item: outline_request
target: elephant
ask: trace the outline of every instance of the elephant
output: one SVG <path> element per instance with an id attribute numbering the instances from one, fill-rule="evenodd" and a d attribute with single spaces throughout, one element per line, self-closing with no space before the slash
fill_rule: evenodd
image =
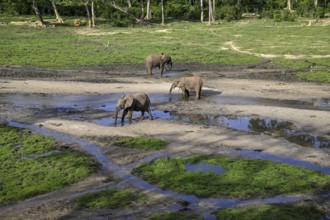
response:
<path id="1" fill-rule="evenodd" d="M 169 92 L 171 95 L 172 89 L 173 89 L 177 87 L 181 89 L 182 91 L 182 96 L 185 97 L 189 97 L 189 90 L 194 90 L 196 94 L 196 99 L 200 99 L 201 95 L 202 85 L 203 87 L 203 81 L 201 77 L 197 76 L 191 76 L 187 77 L 182 77 L 178 79 L 176 79 L 172 84 Z"/>
<path id="2" fill-rule="evenodd" d="M 152 74 L 152 68 L 157 67 L 159 67 L 160 71 L 160 75 L 162 76 L 165 65 L 169 66 L 169 70 L 171 70 L 172 66 L 172 61 L 171 56 L 170 56 L 163 53 L 161 55 L 157 55 L 153 54 L 148 55 L 145 59 L 145 66 L 147 74 L 153 75 Z"/>
<path id="3" fill-rule="evenodd" d="M 132 122 L 132 117 L 133 111 L 141 111 L 141 115 L 140 119 L 141 121 L 144 117 L 144 112 L 148 110 L 149 118 L 151 121 L 153 118 L 151 112 L 150 103 L 151 105 L 148 95 L 147 95 L 143 93 L 137 93 L 127 96 L 123 95 L 117 102 L 116 108 L 115 111 L 115 126 L 117 123 L 118 112 L 122 109 L 124 109 L 122 116 L 121 122 L 122 124 L 124 123 L 124 119 L 127 113 L 128 113 L 129 124 L 130 123 Z"/>

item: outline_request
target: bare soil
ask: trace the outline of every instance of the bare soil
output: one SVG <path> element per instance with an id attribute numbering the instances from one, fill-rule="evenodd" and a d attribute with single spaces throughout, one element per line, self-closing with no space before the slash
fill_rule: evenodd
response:
<path id="1" fill-rule="evenodd" d="M 259 118 L 267 118 L 292 122 L 300 131 L 317 134 L 330 139 L 330 111 L 310 108 L 294 108 L 283 106 L 266 105 L 259 103 L 243 102 L 252 98 L 261 99 L 306 101 L 323 99 L 330 100 L 330 84 L 298 82 L 290 70 L 280 69 L 273 69 L 270 63 L 266 61 L 249 67 L 231 67 L 218 65 L 181 64 L 173 66 L 173 70 L 164 73 L 164 77 L 160 78 L 157 69 L 152 77 L 147 76 L 142 65 L 121 65 L 63 69 L 54 69 L 27 67 L 0 66 L 0 119 L 4 121 L 15 121 L 39 126 L 73 136 L 83 138 L 100 145 L 100 150 L 114 163 L 124 167 L 159 152 L 167 154 L 188 155 L 203 154 L 212 155 L 227 154 L 225 148 L 253 150 L 292 158 L 314 163 L 330 169 L 330 149 L 322 148 L 303 147 L 278 136 L 265 133 L 239 131 L 225 127 L 165 120 L 158 118 L 151 120 L 135 121 L 129 126 L 105 126 L 93 123 L 92 120 L 104 117 L 112 118 L 114 113 L 87 108 L 78 111 L 84 120 L 71 120 L 65 117 L 68 112 L 59 113 L 56 109 L 44 111 L 39 107 L 16 106 L 1 99 L 8 94 L 42 94 L 46 96 L 52 94 L 70 95 L 75 94 L 91 95 L 100 94 L 127 94 L 137 92 L 167 94 L 172 81 L 180 76 L 192 74 L 201 76 L 205 81 L 201 100 L 196 100 L 191 96 L 188 101 L 181 100 L 158 102 L 153 107 L 158 110 L 189 115 L 222 115 L 234 117 L 251 116 Z M 175 198 L 152 191 L 143 189 L 127 183 L 118 183 L 119 180 L 115 173 L 100 169 L 97 173 L 81 182 L 72 185 L 60 190 L 42 195 L 8 206 L 0 208 L 0 219 L 111 219 L 142 219 L 152 214 L 166 210 L 172 205 L 177 205 L 184 209 L 185 203 Z M 128 209 L 120 210 L 95 210 L 75 209 L 69 203 L 80 194 L 111 188 L 117 186 L 148 194 L 148 200 L 137 202 Z M 160 138 L 170 143 L 166 149 L 158 152 L 150 151 L 131 150 L 106 146 L 105 139 L 117 136 L 139 136 L 142 135 Z M 219 99 L 234 97 L 243 101 L 238 103 L 212 102 L 207 98 L 217 95 Z M 330 214 L 329 203 L 317 195 L 308 195 L 309 199 L 322 205 Z M 173 94 L 179 94 L 180 90 L 174 90 Z"/>

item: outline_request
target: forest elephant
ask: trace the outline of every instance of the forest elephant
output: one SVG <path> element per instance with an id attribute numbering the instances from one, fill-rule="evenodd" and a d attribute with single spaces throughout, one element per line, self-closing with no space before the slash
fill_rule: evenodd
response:
<path id="1" fill-rule="evenodd" d="M 196 94 L 196 99 L 200 99 L 201 95 L 201 92 L 203 84 L 203 79 L 198 76 L 191 76 L 187 77 L 182 77 L 178 79 L 176 79 L 172 84 L 169 92 L 171 95 L 172 89 L 173 89 L 177 87 L 182 90 L 182 96 L 185 97 L 189 97 L 189 90 L 194 90 Z"/>
<path id="2" fill-rule="evenodd" d="M 153 54 L 148 55 L 145 59 L 145 66 L 147 74 L 153 75 L 152 74 L 152 68 L 157 67 L 159 67 L 160 71 L 160 75 L 162 76 L 165 66 L 165 65 L 169 66 L 169 70 L 171 70 L 172 66 L 172 61 L 171 56 L 167 55 L 162 53 L 161 55 L 157 55 Z"/>
<path id="3" fill-rule="evenodd" d="M 141 121 L 144 117 L 144 112 L 147 111 L 149 115 L 149 119 L 152 120 L 153 118 L 151 112 L 150 103 L 151 105 L 150 100 L 148 96 L 146 94 L 142 93 L 138 93 L 126 96 L 125 95 L 120 98 L 117 102 L 116 108 L 115 111 L 115 126 L 117 123 L 118 112 L 122 109 L 124 109 L 121 120 L 122 125 L 124 123 L 124 119 L 127 113 L 128 113 L 128 118 L 130 124 L 132 121 L 132 117 L 133 111 L 141 111 L 141 115 L 140 119 Z"/>

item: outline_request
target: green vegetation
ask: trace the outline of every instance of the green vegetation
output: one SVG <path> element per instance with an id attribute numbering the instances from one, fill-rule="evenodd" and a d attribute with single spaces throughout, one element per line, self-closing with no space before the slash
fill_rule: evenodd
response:
<path id="1" fill-rule="evenodd" d="M 269 197 L 283 194 L 298 193 L 309 193 L 326 188 L 330 183 L 330 176 L 324 175 L 317 171 L 310 170 L 300 167 L 263 160 L 256 160 L 236 158 L 197 156 L 186 158 L 163 158 L 155 160 L 151 163 L 143 164 L 137 167 L 135 174 L 142 177 L 149 182 L 163 188 L 182 193 L 193 194 L 199 197 L 217 197 L 238 198 Z M 197 172 L 190 172 L 185 169 L 185 165 L 191 163 L 198 163 L 201 162 L 218 165 L 225 169 L 225 173 L 220 175 L 210 172 L 202 173 L 201 171 Z"/>
<path id="2" fill-rule="evenodd" d="M 17 26 L 9 25 L 1 26 L 0 32 L 1 38 L 0 65 L 18 65 L 50 67 L 54 68 L 121 64 L 143 64 L 145 56 L 150 53 L 167 53 L 171 55 L 174 62 L 174 68 L 176 63 L 193 63 L 212 64 L 217 63 L 225 65 L 247 65 L 259 62 L 264 59 L 260 55 L 274 55 L 273 65 L 295 69 L 308 68 L 312 62 L 324 69 L 329 67 L 329 58 L 323 58 L 330 50 L 328 26 L 304 26 L 306 21 L 302 20 L 295 22 L 277 24 L 271 21 L 259 20 L 244 21 L 209 26 L 196 22 L 174 22 L 166 26 L 158 26 L 115 28 L 104 25 L 96 29 L 74 28 L 65 26 L 42 28 L 36 28 L 25 26 Z M 287 59 L 286 55 L 299 57 L 297 59 Z M 314 56 L 321 56 L 321 58 L 314 58 Z"/>
<path id="3" fill-rule="evenodd" d="M 78 181 L 92 173 L 96 168 L 96 163 L 88 156 L 76 151 L 69 150 L 59 151 L 55 151 L 57 145 L 56 141 L 49 137 L 38 135 L 24 129 L 13 128 L 4 124 L 0 124 L 0 162 L 1 166 L 0 173 L 0 205 L 11 203 L 43 193 L 55 190 Z"/>
<path id="4" fill-rule="evenodd" d="M 123 208 L 127 207 L 134 201 L 138 200 L 139 198 L 136 194 L 129 190 L 113 189 L 109 190 L 107 190 L 99 192 L 86 194 L 80 197 L 74 201 L 74 206 L 77 207 L 81 207 L 93 209 L 103 209 L 107 208 L 110 209 Z"/>
<path id="5" fill-rule="evenodd" d="M 227 209 L 220 210 L 216 213 L 217 219 L 226 220 L 232 220 L 236 219 L 243 220 L 265 220 L 263 219 L 272 220 L 293 220 L 297 219 L 302 220 L 319 220 L 324 214 L 319 208 L 313 205 L 250 205 L 246 207 L 238 207 Z"/>
<path id="6" fill-rule="evenodd" d="M 317 71 L 313 72 L 298 72 L 297 75 L 298 79 L 309 81 L 318 82 L 323 82 L 330 83 L 330 72 L 328 71 Z"/>
<path id="7" fill-rule="evenodd" d="M 148 150 L 159 150 L 165 148 L 167 144 L 165 141 L 155 138 L 145 137 L 141 136 L 143 137 L 118 137 L 113 141 L 110 142 L 110 145 L 114 146 L 130 148 Z"/>
<path id="8" fill-rule="evenodd" d="M 181 211 L 179 212 L 171 212 L 158 214 L 150 218 L 152 220 L 177 220 L 175 219 L 184 220 L 201 220 L 205 218 L 199 217 L 197 216 L 188 212 L 185 212 Z"/>

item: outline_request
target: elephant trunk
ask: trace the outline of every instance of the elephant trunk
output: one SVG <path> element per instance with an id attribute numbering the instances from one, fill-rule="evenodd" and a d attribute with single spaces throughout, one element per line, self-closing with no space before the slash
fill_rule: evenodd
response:
<path id="1" fill-rule="evenodd" d="M 175 83 L 173 83 L 170 88 L 169 94 L 171 94 L 172 90 L 176 87 Z"/>
<path id="2" fill-rule="evenodd" d="M 169 70 L 173 69 L 172 68 L 172 61 L 170 61 L 169 64 L 170 68 L 169 66 Z"/>
<path id="3" fill-rule="evenodd" d="M 115 122 L 113 123 L 117 124 L 117 122 L 118 114 L 121 108 L 118 106 L 117 106 L 115 110 Z"/>

